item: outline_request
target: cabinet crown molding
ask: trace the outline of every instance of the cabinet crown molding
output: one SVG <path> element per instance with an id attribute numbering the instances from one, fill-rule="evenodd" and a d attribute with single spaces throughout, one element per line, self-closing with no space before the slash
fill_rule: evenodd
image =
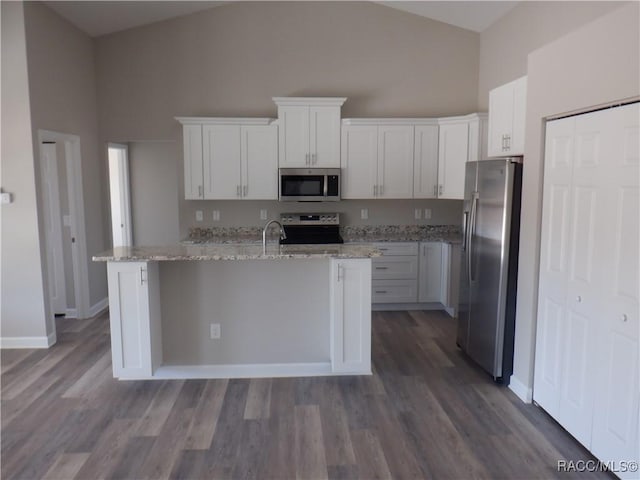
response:
<path id="1" fill-rule="evenodd" d="M 347 99 L 347 97 L 272 97 L 272 99 L 277 106 L 293 106 L 297 105 L 312 106 L 334 106 L 341 107 Z"/>
<path id="2" fill-rule="evenodd" d="M 438 125 L 438 118 L 345 118 L 341 120 L 343 125 Z"/>
<path id="3" fill-rule="evenodd" d="M 179 122 L 184 125 L 195 125 L 193 124 L 202 125 L 212 124 L 225 125 L 269 125 L 275 121 L 275 118 L 255 117 L 173 117 Z"/>

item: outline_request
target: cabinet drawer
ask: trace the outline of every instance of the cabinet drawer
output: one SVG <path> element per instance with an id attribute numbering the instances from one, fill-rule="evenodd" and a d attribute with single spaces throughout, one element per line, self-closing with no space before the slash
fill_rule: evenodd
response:
<path id="1" fill-rule="evenodd" d="M 413 303 L 417 302 L 417 280 L 372 280 L 372 303 Z"/>
<path id="2" fill-rule="evenodd" d="M 375 247 L 382 251 L 383 256 L 392 256 L 403 255 L 401 256 L 418 255 L 418 244 L 415 242 L 405 242 L 401 243 L 393 242 L 381 242 L 373 244 Z"/>
<path id="3" fill-rule="evenodd" d="M 372 279 L 417 279 L 418 263 L 418 257 L 414 256 L 399 256 L 385 257 L 378 257 L 373 259 L 372 264 Z"/>

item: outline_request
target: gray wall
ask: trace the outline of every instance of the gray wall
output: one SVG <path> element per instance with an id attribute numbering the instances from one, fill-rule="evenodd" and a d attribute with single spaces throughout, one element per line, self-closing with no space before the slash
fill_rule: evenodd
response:
<path id="1" fill-rule="evenodd" d="M 480 54 L 478 92 L 478 107 L 480 111 L 488 111 L 488 94 L 491 89 L 527 74 L 527 57 L 529 53 L 581 26 L 619 7 L 623 2 L 546 1 L 522 2 L 480 34 Z"/>
<path id="2" fill-rule="evenodd" d="M 1 145 L 1 186 L 3 192 L 11 192 L 15 201 L 11 204 L 1 206 L 1 242 L 0 335 L 3 339 L 7 337 L 46 337 L 45 312 L 48 308 L 45 303 L 42 262 L 39 240 L 34 162 L 32 138 L 23 6 L 21 2 L 1 2 L 1 52 L 2 56 L 1 89 L 2 138 Z"/>
<path id="3" fill-rule="evenodd" d="M 169 144 L 156 142 L 131 142 L 129 146 L 129 161 L 133 239 L 134 245 L 169 245 L 177 243 L 180 239 L 178 216 L 178 204 L 179 166 L 176 161 L 178 146 L 173 142 Z"/>
<path id="4" fill-rule="evenodd" d="M 537 287 L 539 267 L 541 213 L 544 158 L 544 122 L 547 117 L 640 96 L 640 11 L 639 4 L 634 2 L 620 6 L 615 10 L 530 54 L 528 60 L 528 84 L 521 230 L 514 368 L 514 378 L 527 388 L 532 388 L 537 304 Z"/>
<path id="5" fill-rule="evenodd" d="M 98 38 L 97 43 L 98 90 L 101 134 L 104 141 L 172 140 L 175 144 L 166 144 L 167 155 L 173 155 L 178 171 L 180 236 L 184 237 L 189 226 L 195 226 L 194 211 L 204 209 L 206 221 L 214 208 L 222 210 L 220 225 L 259 225 L 259 202 L 196 202 L 183 200 L 182 131 L 174 116 L 276 116 L 277 110 L 271 96 L 348 96 L 342 111 L 344 117 L 387 116 L 433 116 L 464 114 L 476 111 L 478 74 L 479 34 L 372 3 L 358 2 L 238 2 L 195 14 Z M 413 202 L 370 201 L 366 202 L 342 202 L 337 210 L 346 211 L 348 222 L 359 223 L 359 207 L 369 207 L 371 223 L 413 223 Z M 459 223 L 459 206 L 448 202 L 430 202 L 434 217 L 431 223 Z M 294 205 L 283 207 L 275 202 L 263 202 L 270 212 L 307 208 Z M 134 216 L 154 216 L 152 204 L 152 210 L 134 211 Z M 335 210 L 336 206 L 316 206 L 310 209 Z M 403 204 L 400 215 L 391 209 Z"/>
<path id="6" fill-rule="evenodd" d="M 101 150 L 107 150 L 98 140 L 96 85 L 93 41 L 83 33 L 43 4 L 35 2 L 26 2 L 24 6 L 29 76 L 29 92 L 31 101 L 32 133 L 37 139 L 37 129 L 43 129 L 80 136 L 82 172 L 89 279 L 89 304 L 93 305 L 107 297 L 106 269 L 104 264 L 90 261 L 92 256 L 106 249 L 105 236 L 105 224 L 107 220 L 104 207 L 107 198 L 106 187 L 106 165 L 101 160 Z M 34 153 L 37 159 L 39 153 L 39 145 L 34 145 Z"/>

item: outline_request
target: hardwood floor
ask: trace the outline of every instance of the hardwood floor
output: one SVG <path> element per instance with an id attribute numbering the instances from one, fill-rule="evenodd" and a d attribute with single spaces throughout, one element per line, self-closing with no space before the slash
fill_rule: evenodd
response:
<path id="1" fill-rule="evenodd" d="M 58 343 L 49 350 L 2 350 L 1 355 L 1 473 L 3 479 L 189 478 L 194 479 L 233 478 L 282 479 L 361 478 L 448 479 L 585 478 L 586 473 L 557 473 L 557 460 L 584 460 L 593 458 L 538 407 L 522 404 L 508 389 L 494 385 L 486 375 L 467 360 L 455 346 L 455 322 L 441 312 L 373 312 L 373 353 L 374 375 L 365 377 L 329 377 L 235 380 L 117 381 L 112 378 L 107 316 L 84 321 L 57 319 Z M 591 478 L 612 478 L 606 473 L 597 473 Z"/>

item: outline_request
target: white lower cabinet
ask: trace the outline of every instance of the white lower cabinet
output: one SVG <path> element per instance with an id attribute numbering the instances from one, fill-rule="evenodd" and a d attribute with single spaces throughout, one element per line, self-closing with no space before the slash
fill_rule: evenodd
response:
<path id="1" fill-rule="evenodd" d="M 443 244 L 440 242 L 422 242 L 420 245 L 420 266 L 418 302 L 442 302 L 443 280 Z"/>
<path id="2" fill-rule="evenodd" d="M 545 165 L 535 363 L 533 399 L 599 459 L 605 462 L 615 462 L 615 473 L 622 478 L 637 478 L 637 473 L 625 469 L 622 462 L 637 462 L 639 458 L 639 421 L 640 397 L 638 361 L 639 299 L 639 168 L 638 138 L 640 130 L 640 108 L 635 104 L 547 122 L 546 131 Z"/>
<path id="3" fill-rule="evenodd" d="M 108 262 L 108 282 L 113 374 L 115 378 L 126 379 L 137 379 L 150 378 L 162 362 L 162 342 L 159 285 L 159 270 L 157 262 Z"/>
<path id="4" fill-rule="evenodd" d="M 418 277 L 418 244 L 414 242 L 392 243 L 375 244 L 377 248 L 383 252 L 383 256 L 372 259 L 372 302 L 378 304 L 399 303 L 417 303 Z"/>
<path id="5" fill-rule="evenodd" d="M 371 373 L 371 261 L 367 259 L 331 259 L 331 280 L 330 284 L 331 320 L 330 324 L 331 360 L 332 371 L 336 373 Z"/>

